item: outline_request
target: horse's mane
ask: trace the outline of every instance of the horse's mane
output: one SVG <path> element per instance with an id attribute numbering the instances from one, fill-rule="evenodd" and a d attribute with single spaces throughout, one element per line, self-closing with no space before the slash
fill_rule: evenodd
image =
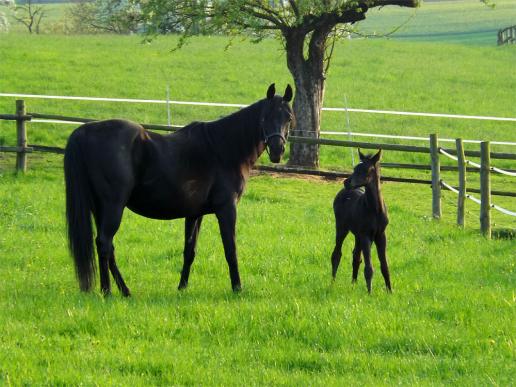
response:
<path id="1" fill-rule="evenodd" d="M 258 156 L 258 145 L 262 138 L 262 134 L 260 128 L 260 118 L 263 99 L 238 111 L 229 115 L 214 121 L 204 122 L 195 121 L 182 128 L 176 133 L 184 135 L 196 142 L 196 146 L 205 149 L 199 149 L 205 154 L 211 154 L 219 161 L 225 164 L 241 164 L 245 162 L 254 162 Z"/>

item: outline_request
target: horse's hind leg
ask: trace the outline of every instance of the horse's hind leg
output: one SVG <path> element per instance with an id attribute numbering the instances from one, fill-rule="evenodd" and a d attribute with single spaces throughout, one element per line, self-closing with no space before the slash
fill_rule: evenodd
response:
<path id="1" fill-rule="evenodd" d="M 332 268 L 332 276 L 335 280 L 339 265 L 341 260 L 342 252 L 342 245 L 344 240 L 348 234 L 349 230 L 343 226 L 336 223 L 336 238 L 335 247 L 332 254 L 331 258 Z"/>
<path id="2" fill-rule="evenodd" d="M 387 260 L 386 253 L 386 237 L 384 232 L 377 234 L 375 242 L 381 266 L 381 271 L 384 278 L 387 289 L 390 293 L 392 291 L 391 287 L 390 276 Z"/>
<path id="3" fill-rule="evenodd" d="M 100 211 L 95 216 L 97 227 L 97 236 L 96 241 L 99 264 L 99 271 L 101 292 L 105 295 L 109 295 L 111 291 L 109 272 L 110 270 L 120 290 L 124 296 L 129 296 L 130 292 L 125 283 L 117 266 L 115 261 L 113 239 L 120 225 L 123 211 L 123 206 L 116 204 L 109 205 L 103 204 Z"/>
<path id="4" fill-rule="evenodd" d="M 360 239 L 360 245 L 362 252 L 364 256 L 364 274 L 367 286 L 368 291 L 370 294 L 372 289 L 372 285 L 373 269 L 371 259 L 371 247 L 372 241 L 367 237 L 363 237 L 363 235 Z"/>
<path id="5" fill-rule="evenodd" d="M 185 218 L 185 243 L 183 257 L 184 255 L 184 261 L 183 268 L 181 273 L 181 277 L 178 288 L 180 290 L 186 288 L 188 284 L 190 269 L 195 257 L 196 244 L 199 233 L 202 220 L 202 216 L 197 218 Z"/>
<path id="6" fill-rule="evenodd" d="M 128 287 L 127 287 L 119 270 L 116 264 L 116 262 L 114 252 L 114 247 L 113 245 L 113 250 L 109 260 L 109 268 L 117 285 L 117 286 L 124 297 L 126 297 L 130 296 L 130 291 Z"/>
<path id="7" fill-rule="evenodd" d="M 358 273 L 361 262 L 361 253 L 360 242 L 359 238 L 355 235 L 355 245 L 353 251 L 353 258 L 352 265 L 353 269 L 352 278 L 352 282 L 355 283 L 357 281 Z"/>

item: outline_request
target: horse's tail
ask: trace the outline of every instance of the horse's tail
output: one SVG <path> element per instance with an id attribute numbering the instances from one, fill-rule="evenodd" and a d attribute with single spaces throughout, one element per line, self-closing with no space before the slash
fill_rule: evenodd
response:
<path id="1" fill-rule="evenodd" d="M 84 291 L 89 291 L 94 281 L 94 275 L 95 269 L 93 243 L 93 235 L 91 219 L 92 205 L 91 189 L 86 166 L 78 141 L 80 137 L 76 136 L 72 134 L 66 146 L 64 158 L 64 167 L 66 191 L 66 211 L 67 225 L 69 248 L 74 260 L 77 277 L 79 281 L 80 289 Z"/>

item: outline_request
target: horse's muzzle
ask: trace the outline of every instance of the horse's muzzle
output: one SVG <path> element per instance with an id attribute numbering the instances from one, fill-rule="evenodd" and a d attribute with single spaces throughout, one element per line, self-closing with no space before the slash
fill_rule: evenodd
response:
<path id="1" fill-rule="evenodd" d="M 268 142 L 266 145 L 268 152 L 270 161 L 273 163 L 279 163 L 285 151 L 285 142 L 283 138 L 278 136 L 271 139 L 270 138 Z"/>

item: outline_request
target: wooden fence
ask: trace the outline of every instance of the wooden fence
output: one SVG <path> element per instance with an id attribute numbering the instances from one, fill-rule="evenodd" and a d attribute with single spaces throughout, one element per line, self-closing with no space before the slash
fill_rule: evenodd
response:
<path id="1" fill-rule="evenodd" d="M 430 134 L 428 147 L 382 143 L 376 143 L 290 136 L 288 141 L 329 146 L 335 146 L 368 149 L 378 149 L 429 154 L 431 161 L 430 165 L 383 163 L 382 166 L 420 170 L 425 169 L 431 170 L 431 180 L 382 176 L 382 181 L 389 181 L 432 185 L 432 216 L 436 219 L 441 219 L 441 189 L 446 189 L 459 194 L 458 205 L 457 222 L 460 226 L 464 227 L 464 203 L 466 198 L 477 201 L 481 207 L 480 223 L 483 234 L 487 237 L 491 236 L 490 208 L 495 208 L 509 215 L 516 216 L 516 213 L 506 210 L 491 203 L 491 195 L 516 197 L 516 192 L 492 191 L 490 184 L 490 173 L 493 172 L 516 176 L 514 171 L 504 171 L 490 166 L 490 159 L 516 160 L 516 153 L 500 153 L 490 152 L 489 142 L 482 142 L 480 151 L 464 150 L 462 139 L 456 139 L 456 149 L 446 149 L 439 146 L 439 140 L 437 134 Z M 27 168 L 27 154 L 34 151 L 41 152 L 64 153 L 64 149 L 58 147 L 28 144 L 26 122 L 34 118 L 68 121 L 82 123 L 96 121 L 95 119 L 33 113 L 27 113 L 24 100 L 16 100 L 16 114 L 0 114 L 0 119 L 16 121 L 17 139 L 17 146 L 0 146 L 0 152 L 16 152 L 16 171 L 25 172 Z M 258 170 L 283 173 L 306 174 L 334 178 L 348 177 L 349 173 L 336 172 L 286 167 L 257 166 Z M 466 171 L 476 171 L 477 167 L 481 175 L 481 189 L 468 189 L 469 192 L 481 193 L 481 200 L 476 200 L 470 195 L 466 193 Z M 454 187 L 441 180 L 441 170 L 457 170 L 459 174 L 459 187 Z M 169 125 L 141 124 L 144 128 L 153 130 L 174 131 L 180 127 Z M 458 161 L 457 167 L 441 167 L 440 162 L 441 153 Z M 481 166 L 465 159 L 465 156 L 481 158 Z M 472 165 L 476 167 L 468 169 L 466 165 Z"/>
<path id="2" fill-rule="evenodd" d="M 515 25 L 502 29 L 498 31 L 498 45 L 511 44 L 515 44 L 516 42 L 516 25 Z"/>

